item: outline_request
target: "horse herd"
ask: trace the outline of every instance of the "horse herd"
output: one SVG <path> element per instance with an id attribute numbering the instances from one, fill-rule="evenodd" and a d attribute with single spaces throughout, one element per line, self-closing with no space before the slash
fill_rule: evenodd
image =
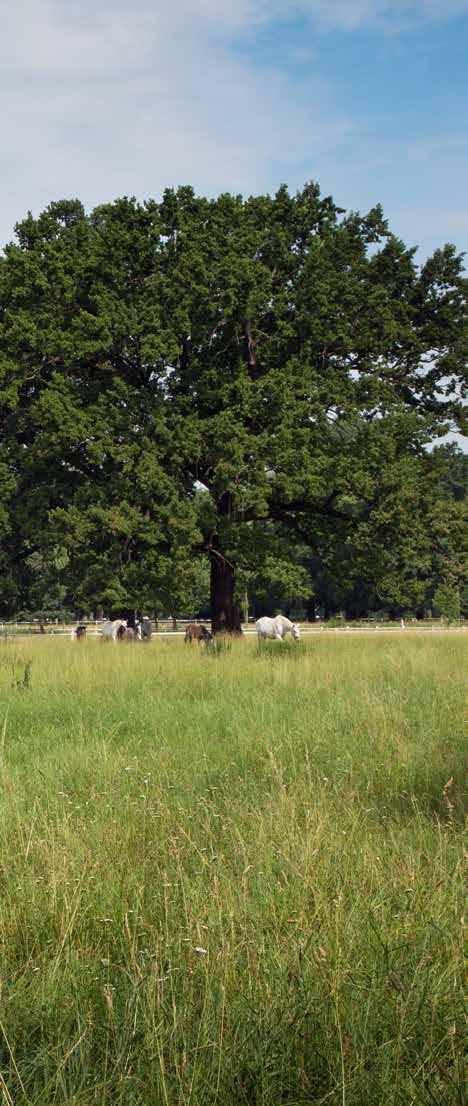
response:
<path id="1" fill-rule="evenodd" d="M 149 618 L 143 616 L 141 620 L 135 620 L 133 623 L 127 620 L 119 619 L 105 622 L 102 628 L 102 634 L 104 641 L 125 641 L 130 642 L 139 641 L 150 642 L 152 635 L 152 625 Z"/>
<path id="2" fill-rule="evenodd" d="M 145 616 L 131 624 L 127 620 L 119 619 L 105 622 L 102 628 L 102 637 L 105 642 L 134 642 L 138 641 L 149 642 L 152 636 L 152 625 L 150 619 Z M 269 638 L 282 641 L 289 632 L 295 640 L 300 640 L 300 626 L 282 615 L 278 615 L 274 618 L 262 617 L 256 621 L 255 626 L 259 642 Z M 203 625 L 196 623 L 189 623 L 185 632 L 185 643 L 190 645 L 193 641 L 208 646 L 213 643 L 213 634 Z M 86 625 L 80 624 L 72 633 L 77 640 L 83 640 L 86 636 Z"/>

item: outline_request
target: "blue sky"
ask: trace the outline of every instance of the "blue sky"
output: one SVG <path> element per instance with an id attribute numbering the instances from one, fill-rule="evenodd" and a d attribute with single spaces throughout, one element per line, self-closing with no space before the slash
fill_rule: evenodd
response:
<path id="1" fill-rule="evenodd" d="M 87 207 L 125 193 L 157 197 L 166 185 L 190 182 L 200 191 L 272 192 L 283 181 L 295 189 L 312 177 L 343 206 L 365 209 L 380 201 L 393 229 L 409 243 L 419 245 L 421 259 L 447 239 L 468 250 L 468 0 L 270 0 L 134 0 L 130 6 L 126 0 L 21 0 L 5 4 L 0 45 L 0 89 L 5 125 L 0 158 L 2 201 L 0 208 L 0 244 L 11 238 L 14 224 L 30 208 L 36 213 L 54 198 L 79 195 Z"/>

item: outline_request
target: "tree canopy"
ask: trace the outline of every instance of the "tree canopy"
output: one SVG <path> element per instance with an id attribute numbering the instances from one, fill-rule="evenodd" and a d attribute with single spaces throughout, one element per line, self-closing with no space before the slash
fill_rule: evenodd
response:
<path id="1" fill-rule="evenodd" d="M 284 186 L 273 196 L 203 198 L 188 187 L 166 191 L 161 202 L 123 198 L 86 214 L 78 199 L 53 203 L 36 220 L 29 213 L 0 261 L 0 528 L 2 535 L 0 602 L 4 612 L 35 602 L 38 588 L 63 588 L 67 603 L 76 608 L 172 607 L 189 586 L 196 556 L 210 560 L 212 621 L 215 630 L 240 628 L 239 593 L 245 586 L 284 587 L 303 596 L 321 587 L 376 597 L 395 609 L 420 607 L 431 587 L 459 587 L 463 571 L 461 548 L 466 527 L 461 463 L 453 449 L 426 451 L 430 440 L 462 422 L 467 350 L 466 289 L 461 256 L 448 244 L 420 267 L 413 250 L 390 232 L 380 206 L 365 215 L 341 210 L 312 183 L 292 197 Z"/>

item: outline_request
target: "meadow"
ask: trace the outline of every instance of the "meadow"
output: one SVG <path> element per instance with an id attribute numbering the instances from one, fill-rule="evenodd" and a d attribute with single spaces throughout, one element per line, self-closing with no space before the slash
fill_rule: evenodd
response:
<path id="1" fill-rule="evenodd" d="M 211 652 L 173 640 L 136 646 L 44 639 L 0 643 L 0 978 L 0 1101 L 7 1106 L 315 1106 L 463 1106 L 464 1098 L 462 982 L 462 866 L 465 634 L 406 634 L 322 637 L 260 648 L 253 639 Z"/>

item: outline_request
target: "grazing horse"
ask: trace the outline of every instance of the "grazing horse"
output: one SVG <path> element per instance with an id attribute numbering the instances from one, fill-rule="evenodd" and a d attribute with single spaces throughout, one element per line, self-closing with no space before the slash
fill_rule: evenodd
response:
<path id="1" fill-rule="evenodd" d="M 117 632 L 115 636 L 115 641 L 138 641 L 138 626 L 128 626 L 124 623 L 120 624 L 122 625 L 117 626 Z"/>
<path id="2" fill-rule="evenodd" d="M 213 635 L 205 626 L 193 623 L 191 623 L 186 627 L 185 638 L 185 644 L 195 641 L 199 643 L 203 642 L 207 645 L 213 641 Z"/>
<path id="3" fill-rule="evenodd" d="M 291 633 L 292 637 L 296 640 L 300 640 L 300 627 L 281 614 L 273 618 L 265 616 L 257 620 L 256 627 L 259 643 L 269 637 L 270 638 L 282 641 L 287 633 Z"/>
<path id="4" fill-rule="evenodd" d="M 86 625 L 81 624 L 76 627 L 75 632 L 75 637 L 77 640 L 81 640 L 85 638 L 87 633 L 87 629 Z"/>
<path id="5" fill-rule="evenodd" d="M 121 619 L 115 619 L 117 620 L 105 622 L 102 628 L 102 632 L 103 640 L 115 642 L 118 639 L 119 633 L 122 629 L 126 632 L 127 626 L 127 622 Z"/>
<path id="6" fill-rule="evenodd" d="M 138 629 L 137 627 L 127 626 L 123 624 L 117 629 L 116 639 L 119 641 L 134 642 L 139 640 Z"/>

